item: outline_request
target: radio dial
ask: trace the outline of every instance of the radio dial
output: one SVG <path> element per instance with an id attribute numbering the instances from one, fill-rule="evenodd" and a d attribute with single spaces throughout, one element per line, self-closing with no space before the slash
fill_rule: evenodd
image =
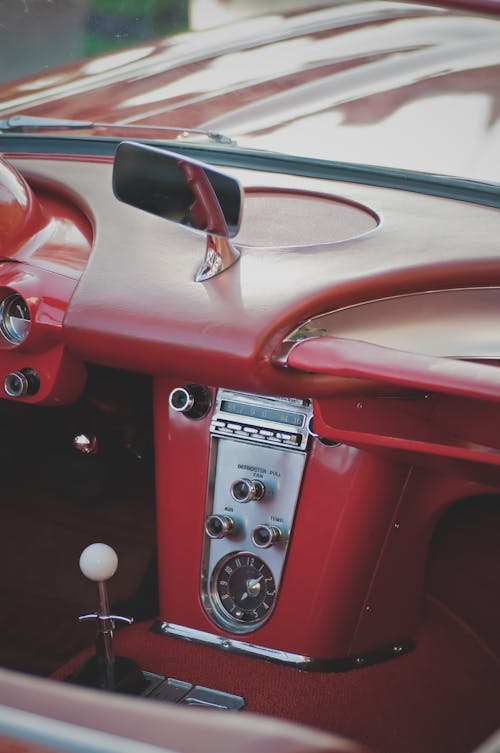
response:
<path id="1" fill-rule="evenodd" d="M 242 503 L 246 503 L 253 500 L 256 501 L 260 501 L 264 496 L 266 492 L 265 485 L 259 480 L 253 479 L 251 480 L 242 478 L 233 482 L 230 489 L 231 495 L 235 501 Z"/>

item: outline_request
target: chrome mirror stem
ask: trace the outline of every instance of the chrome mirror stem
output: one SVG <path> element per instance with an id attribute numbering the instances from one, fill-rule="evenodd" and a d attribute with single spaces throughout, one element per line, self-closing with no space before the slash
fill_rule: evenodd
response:
<path id="1" fill-rule="evenodd" d="M 208 234 L 205 256 L 201 264 L 195 277 L 195 282 L 203 282 L 221 273 L 234 264 L 240 257 L 240 252 L 231 242 L 228 238 L 212 234 Z"/>

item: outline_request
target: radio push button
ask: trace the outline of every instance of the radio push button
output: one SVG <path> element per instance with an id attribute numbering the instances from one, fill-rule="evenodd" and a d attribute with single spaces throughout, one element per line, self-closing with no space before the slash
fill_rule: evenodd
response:
<path id="1" fill-rule="evenodd" d="M 231 495 L 236 502 L 245 503 L 252 501 L 260 501 L 264 496 L 266 492 L 265 485 L 260 480 L 254 479 L 238 479 L 232 483 L 230 490 Z"/>

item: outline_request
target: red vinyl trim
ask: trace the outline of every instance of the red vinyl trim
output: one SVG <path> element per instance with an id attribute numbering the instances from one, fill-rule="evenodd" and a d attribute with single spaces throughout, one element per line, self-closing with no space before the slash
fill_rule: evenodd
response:
<path id="1" fill-rule="evenodd" d="M 299 370 L 338 377 L 373 380 L 378 383 L 396 385 L 406 388 L 440 392 L 467 397 L 500 401 L 500 370 L 486 365 L 430 356 L 398 350 L 357 340 L 329 337 L 308 340 L 298 343 L 288 355 L 287 365 Z"/>

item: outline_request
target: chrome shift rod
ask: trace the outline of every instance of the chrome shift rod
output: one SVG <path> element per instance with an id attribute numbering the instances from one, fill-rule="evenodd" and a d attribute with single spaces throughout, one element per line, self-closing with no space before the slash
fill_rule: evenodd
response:
<path id="1" fill-rule="evenodd" d="M 97 620 L 96 649 L 96 659 L 99 671 L 99 686 L 109 691 L 115 689 L 115 660 L 113 644 L 113 633 L 116 621 L 121 621 L 129 624 L 133 624 L 133 618 L 110 614 L 109 598 L 106 582 L 115 574 L 118 564 L 118 559 L 114 550 L 106 544 L 96 543 L 85 548 L 80 557 L 80 568 L 84 576 L 98 584 L 98 612 L 83 615 L 79 617 L 79 621 Z"/>

